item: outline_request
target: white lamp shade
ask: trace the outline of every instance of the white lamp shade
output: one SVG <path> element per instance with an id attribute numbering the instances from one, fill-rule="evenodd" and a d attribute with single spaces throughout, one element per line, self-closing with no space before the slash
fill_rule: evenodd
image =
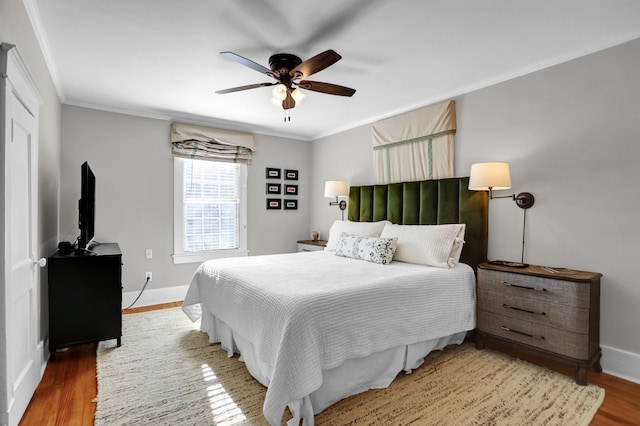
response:
<path id="1" fill-rule="evenodd" d="M 486 162 L 484 163 L 476 163 L 471 166 L 470 177 L 468 190 L 488 191 L 490 187 L 493 190 L 500 190 L 512 188 L 511 187 L 509 164 L 505 162 Z"/>
<path id="2" fill-rule="evenodd" d="M 325 181 L 325 187 L 324 196 L 328 198 L 339 197 L 344 197 L 348 196 L 348 189 L 346 181 Z"/>

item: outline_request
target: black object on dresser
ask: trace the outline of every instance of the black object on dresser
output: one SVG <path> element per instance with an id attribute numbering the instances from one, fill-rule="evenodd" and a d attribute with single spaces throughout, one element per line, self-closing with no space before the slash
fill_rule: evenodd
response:
<path id="1" fill-rule="evenodd" d="M 600 285 L 601 274 L 597 273 L 531 265 L 525 268 L 518 268 L 483 263 L 478 266 L 477 332 L 476 348 L 482 349 L 487 341 L 512 350 L 574 368 L 576 383 L 587 385 L 586 372 L 590 368 L 602 373 L 600 362 L 601 350 L 599 343 Z"/>
<path id="2" fill-rule="evenodd" d="M 48 258 L 49 332 L 49 345 L 51 360 L 55 360 L 55 350 L 85 343 L 117 339 L 117 347 L 121 346 L 122 326 L 122 286 L 121 282 L 122 256 L 118 243 L 106 243 L 95 246 L 90 253 L 81 254 L 74 252 L 63 254 L 57 253 Z"/>

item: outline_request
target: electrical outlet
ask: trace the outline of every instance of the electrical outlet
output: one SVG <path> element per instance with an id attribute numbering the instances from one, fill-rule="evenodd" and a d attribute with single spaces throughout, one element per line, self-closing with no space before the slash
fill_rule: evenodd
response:
<path id="1" fill-rule="evenodd" d="M 146 259 L 152 259 L 152 249 L 146 249 L 145 252 Z"/>
<path id="2" fill-rule="evenodd" d="M 145 280 L 152 281 L 152 272 L 148 271 L 150 272 L 145 272 Z"/>

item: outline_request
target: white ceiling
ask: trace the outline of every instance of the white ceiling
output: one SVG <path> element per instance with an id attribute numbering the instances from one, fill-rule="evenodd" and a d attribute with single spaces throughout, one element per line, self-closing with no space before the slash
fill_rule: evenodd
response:
<path id="1" fill-rule="evenodd" d="M 640 37 L 640 2 L 633 0 L 320 0 L 108 0 L 25 0 L 63 103 L 290 137 L 311 140 L 439 101 Z M 283 111 L 270 104 L 271 91 L 269 87 L 222 95 L 213 93 L 219 89 L 270 81 L 268 77 L 220 56 L 219 51 L 231 51 L 268 67 L 268 57 L 274 53 L 292 53 L 306 59 L 328 49 L 336 50 L 344 58 L 311 78 L 358 89 L 352 98 L 307 92 L 308 97 L 291 112 L 291 122 L 283 122 Z"/>

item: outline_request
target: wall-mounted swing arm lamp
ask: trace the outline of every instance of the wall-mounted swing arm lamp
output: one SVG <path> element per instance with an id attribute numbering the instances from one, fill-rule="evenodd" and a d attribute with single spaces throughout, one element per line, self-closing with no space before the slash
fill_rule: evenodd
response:
<path id="1" fill-rule="evenodd" d="M 533 195 L 528 192 L 522 192 L 518 194 L 504 195 L 499 196 L 493 195 L 493 190 L 503 190 L 511 188 L 509 164 L 505 162 L 487 162 L 472 164 L 471 169 L 468 190 L 489 191 L 489 199 L 502 198 L 511 198 L 521 209 L 528 209 L 534 205 L 535 199 Z"/>
<path id="2" fill-rule="evenodd" d="M 531 193 L 527 192 L 522 192 L 518 194 L 514 194 L 501 196 L 493 196 L 493 190 L 503 190 L 511 188 L 509 164 L 505 162 L 487 162 L 472 164 L 471 169 L 468 190 L 489 191 L 489 198 L 510 198 L 515 202 L 518 207 L 524 209 L 523 216 L 522 248 L 521 255 L 521 262 L 513 262 L 496 260 L 489 263 L 499 264 L 514 267 L 526 267 L 529 265 L 524 262 L 525 236 L 526 224 L 526 210 L 534 205 L 535 199 Z"/>
<path id="3" fill-rule="evenodd" d="M 327 198 L 331 198 L 335 197 L 335 201 L 328 202 L 330 206 L 337 205 L 342 212 L 342 220 L 344 220 L 344 211 L 347 207 L 347 204 L 345 200 L 339 200 L 339 197 L 348 197 L 348 192 L 347 183 L 344 181 L 325 181 L 325 187 L 324 196 Z"/>

